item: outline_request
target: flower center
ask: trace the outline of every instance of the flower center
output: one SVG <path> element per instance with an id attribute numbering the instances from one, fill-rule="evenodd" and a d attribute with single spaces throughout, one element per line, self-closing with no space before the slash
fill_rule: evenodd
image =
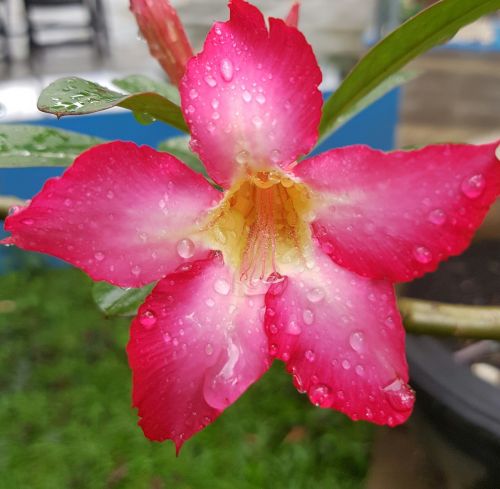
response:
<path id="1" fill-rule="evenodd" d="M 270 172 L 263 171 L 249 176 L 235 184 L 228 192 L 222 203 L 210 215 L 205 229 L 212 248 L 222 251 L 226 262 L 239 270 L 241 281 L 270 280 L 278 274 L 283 274 L 287 265 L 293 265 L 305 261 L 305 252 L 311 240 L 308 222 L 310 218 L 312 204 L 309 192 L 305 185 L 296 182 L 285 175 L 274 171 Z"/>

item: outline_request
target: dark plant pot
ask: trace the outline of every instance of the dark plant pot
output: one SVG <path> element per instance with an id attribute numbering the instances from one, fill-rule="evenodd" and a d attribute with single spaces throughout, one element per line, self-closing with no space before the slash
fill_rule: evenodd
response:
<path id="1" fill-rule="evenodd" d="M 481 489 L 500 488 L 500 383 L 485 380 L 473 372 L 473 365 L 487 365 L 493 373 L 500 368 L 500 342 L 490 341 L 475 342 L 457 339 L 442 339 L 425 336 L 408 336 L 407 350 L 412 382 L 417 390 L 418 407 L 432 425 L 457 448 L 484 466 L 486 475 L 476 487 Z M 442 264 L 438 271 L 408 285 L 404 291 L 404 295 L 424 299 L 452 303 L 483 305 L 500 305 L 500 241 L 488 240 L 471 245 L 467 252 Z"/>

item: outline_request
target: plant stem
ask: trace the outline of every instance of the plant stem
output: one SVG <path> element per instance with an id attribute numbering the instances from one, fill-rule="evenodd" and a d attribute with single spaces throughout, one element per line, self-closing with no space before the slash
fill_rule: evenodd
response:
<path id="1" fill-rule="evenodd" d="M 500 340 L 500 307 L 488 306 L 477 306 L 446 304 L 409 298 L 400 298 L 398 302 L 404 325 L 407 332 L 417 334 L 425 334 L 437 336 L 451 336 L 478 339 L 489 339 Z"/>
<path id="2" fill-rule="evenodd" d="M 24 205 L 25 202 L 17 197 L 13 196 L 0 196 L 0 220 L 2 220 L 6 218 L 8 214 L 10 207 L 17 205 Z"/>

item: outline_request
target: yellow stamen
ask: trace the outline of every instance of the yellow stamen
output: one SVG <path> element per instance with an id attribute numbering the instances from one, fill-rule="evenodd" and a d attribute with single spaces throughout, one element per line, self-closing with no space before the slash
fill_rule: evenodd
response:
<path id="1" fill-rule="evenodd" d="M 240 279 L 245 281 L 266 280 L 271 274 L 282 273 L 286 264 L 304 262 L 305 253 L 311 240 L 309 227 L 306 217 L 310 212 L 312 205 L 308 190 L 303 184 L 297 182 L 285 175 L 275 171 L 263 171 L 246 177 L 235 184 L 227 193 L 222 203 L 210 214 L 202 232 L 208 240 L 211 247 L 222 251 L 225 261 L 239 271 Z"/>

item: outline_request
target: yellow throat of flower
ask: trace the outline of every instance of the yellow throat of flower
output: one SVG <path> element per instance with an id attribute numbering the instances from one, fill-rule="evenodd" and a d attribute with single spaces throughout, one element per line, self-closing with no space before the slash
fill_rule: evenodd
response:
<path id="1" fill-rule="evenodd" d="M 263 171 L 247 176 L 235 183 L 219 206 L 211 212 L 202 232 L 209 241 L 211 248 L 222 251 L 226 263 L 238 270 L 242 281 L 265 280 L 273 274 L 284 274 L 286 267 L 304 264 L 311 240 L 309 224 L 312 205 L 310 194 L 306 186 L 293 180 L 284 174 L 274 171 Z"/>

